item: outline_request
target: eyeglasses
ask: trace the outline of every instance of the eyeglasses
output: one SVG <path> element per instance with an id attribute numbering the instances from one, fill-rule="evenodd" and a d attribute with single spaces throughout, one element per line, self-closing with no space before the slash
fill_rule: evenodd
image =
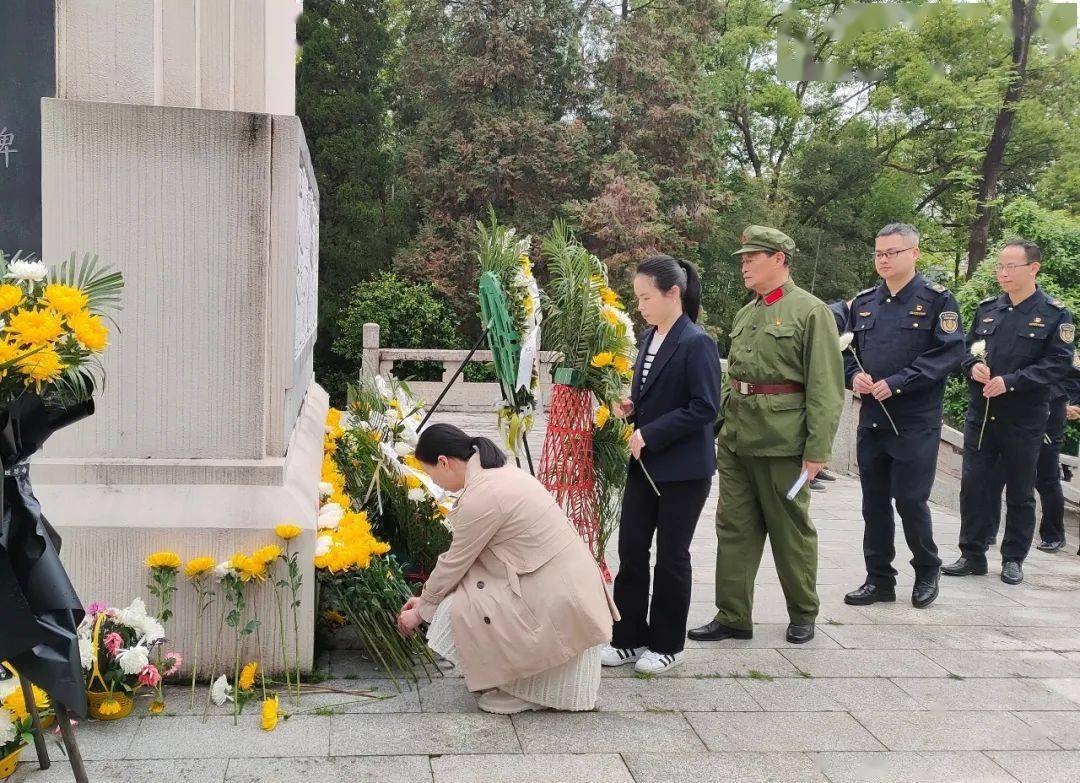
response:
<path id="1" fill-rule="evenodd" d="M 1019 263 L 999 264 L 995 266 L 995 272 L 999 274 L 1003 272 L 1012 272 L 1018 268 L 1032 265 L 1030 262 L 1028 263 Z"/>
<path id="2" fill-rule="evenodd" d="M 895 249 L 884 251 L 875 251 L 873 255 L 874 260 L 880 260 L 887 259 L 892 260 L 898 257 L 902 253 L 906 252 L 915 248 L 917 246 L 910 246 L 910 247 L 899 249 Z"/>

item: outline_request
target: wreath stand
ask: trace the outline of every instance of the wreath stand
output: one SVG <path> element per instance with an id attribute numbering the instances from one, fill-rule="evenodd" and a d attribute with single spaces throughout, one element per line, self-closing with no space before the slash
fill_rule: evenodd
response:
<path id="1" fill-rule="evenodd" d="M 61 733 L 63 743 L 76 783 L 89 783 L 85 767 L 77 741 L 70 716 L 65 706 L 53 699 L 52 703 L 56 714 L 56 720 Z M 50 761 L 32 684 L 27 677 L 17 673 L 10 665 L 5 663 L 5 666 L 19 677 L 23 697 L 32 721 L 35 748 L 40 770 L 47 770 L 52 766 Z"/>
<path id="2" fill-rule="evenodd" d="M 557 369 L 551 403 L 549 407 L 546 433 L 539 468 L 538 479 L 556 499 L 596 559 L 607 582 L 611 581 L 610 572 L 599 549 L 599 515 L 593 449 L 593 417 L 591 393 L 582 387 L 582 375 L 579 370 L 563 367 Z"/>

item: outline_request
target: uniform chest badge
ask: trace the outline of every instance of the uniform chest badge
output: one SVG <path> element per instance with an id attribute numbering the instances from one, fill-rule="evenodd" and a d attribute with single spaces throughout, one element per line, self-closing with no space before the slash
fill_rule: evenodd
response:
<path id="1" fill-rule="evenodd" d="M 993 322 L 994 318 L 990 317 L 987 317 L 983 319 L 982 320 L 983 323 L 989 323 Z"/>
<path id="2" fill-rule="evenodd" d="M 916 312 L 922 312 L 924 308 L 921 304 L 917 304 L 915 308 Z"/>
<path id="3" fill-rule="evenodd" d="M 872 315 L 872 313 L 870 312 L 860 312 L 857 314 L 861 317 L 868 317 Z"/>
<path id="4" fill-rule="evenodd" d="M 1080 352 L 1074 351 L 1073 359 L 1072 364 L 1075 369 L 1080 370 Z"/>
<path id="5" fill-rule="evenodd" d="M 939 324 L 944 333 L 951 334 L 957 331 L 959 324 L 959 318 L 958 313 L 951 311 L 942 311 L 939 315 Z"/>
<path id="6" fill-rule="evenodd" d="M 1036 325 L 1041 324 L 1043 320 L 1041 316 L 1038 316 L 1034 317 L 1033 322 Z"/>
<path id="7" fill-rule="evenodd" d="M 1063 342 L 1070 344 L 1073 342 L 1075 335 L 1075 326 L 1071 323 L 1062 323 L 1059 327 L 1059 335 Z"/>

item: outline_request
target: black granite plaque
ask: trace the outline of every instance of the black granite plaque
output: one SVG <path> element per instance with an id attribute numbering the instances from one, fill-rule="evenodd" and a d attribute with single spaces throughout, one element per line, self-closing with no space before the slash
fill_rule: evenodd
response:
<path id="1" fill-rule="evenodd" d="M 17 250 L 40 255 L 42 242 L 41 205 L 41 98 L 55 96 L 55 0 L 1 0 L 0 5 L 0 250 L 10 256 Z"/>

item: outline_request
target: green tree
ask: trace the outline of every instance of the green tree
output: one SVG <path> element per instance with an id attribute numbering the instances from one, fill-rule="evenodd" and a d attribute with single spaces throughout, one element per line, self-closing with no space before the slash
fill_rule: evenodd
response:
<path id="1" fill-rule="evenodd" d="M 589 91 L 581 37 L 586 12 L 571 0 L 493 0 L 449 3 L 419 0 L 413 2 L 399 66 L 399 88 L 396 117 L 400 125 L 404 174 L 420 219 L 417 237 L 395 259 L 396 268 L 409 277 L 429 280 L 451 297 L 461 321 L 475 323 L 477 265 L 473 232 L 476 220 L 485 218 L 490 204 L 500 222 L 535 235 L 547 230 L 559 204 L 584 191 L 591 157 L 589 135 L 581 117 L 588 111 Z"/>
<path id="2" fill-rule="evenodd" d="M 405 202 L 393 188 L 399 159 L 392 141 L 385 69 L 393 49 L 387 0 L 308 0 L 296 27 L 301 53 L 297 68 L 297 112 L 303 122 L 320 191 L 319 334 L 315 356 L 317 374 L 326 383 L 340 388 L 342 376 L 352 376 L 357 367 L 346 365 L 330 347 L 339 336 L 339 314 L 355 284 L 387 265 L 396 249 L 411 233 L 411 221 Z"/>

